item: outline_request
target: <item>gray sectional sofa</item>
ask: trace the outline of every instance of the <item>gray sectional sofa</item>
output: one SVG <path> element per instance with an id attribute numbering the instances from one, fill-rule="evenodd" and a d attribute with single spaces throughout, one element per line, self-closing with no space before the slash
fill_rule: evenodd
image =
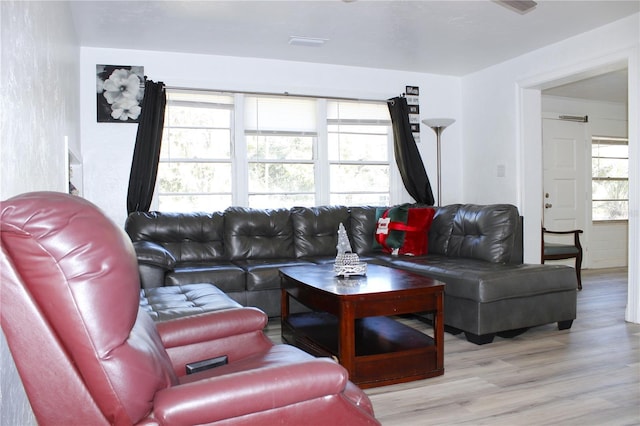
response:
<path id="1" fill-rule="evenodd" d="M 259 307 L 270 316 L 280 315 L 280 285 L 279 268 L 292 265 L 332 263 L 336 257 L 337 230 L 340 223 L 344 224 L 353 249 L 364 261 L 407 270 L 445 282 L 445 326 L 450 333 L 464 332 L 468 340 L 478 344 L 490 343 L 496 334 L 507 336 L 514 335 L 532 326 L 554 323 L 561 329 L 569 329 L 576 316 L 576 296 L 577 280 L 573 268 L 561 265 L 522 264 L 522 220 L 515 206 L 503 204 L 487 205 L 457 204 L 437 208 L 428 234 L 429 254 L 418 256 L 394 256 L 382 252 L 374 243 L 378 207 L 368 206 L 344 206 L 296 207 L 289 209 L 256 209 L 233 207 L 215 213 L 133 213 L 127 219 L 125 228 L 132 240 L 138 256 L 143 288 L 201 283 L 211 283 L 242 305 Z"/>

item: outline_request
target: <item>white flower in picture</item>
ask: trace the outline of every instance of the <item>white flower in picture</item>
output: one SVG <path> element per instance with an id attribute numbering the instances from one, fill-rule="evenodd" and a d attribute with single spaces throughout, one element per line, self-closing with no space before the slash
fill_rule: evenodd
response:
<path id="1" fill-rule="evenodd" d="M 141 107 L 135 99 L 128 98 L 123 96 L 112 104 L 112 112 L 111 114 L 112 118 L 122 121 L 126 121 L 129 119 L 134 120 L 138 119 L 141 111 Z"/>
<path id="2" fill-rule="evenodd" d="M 104 91 L 103 95 L 109 104 L 113 104 L 122 100 L 122 98 L 133 99 L 135 102 L 140 86 L 140 80 L 138 76 L 128 70 L 122 69 L 116 69 L 104 83 Z"/>

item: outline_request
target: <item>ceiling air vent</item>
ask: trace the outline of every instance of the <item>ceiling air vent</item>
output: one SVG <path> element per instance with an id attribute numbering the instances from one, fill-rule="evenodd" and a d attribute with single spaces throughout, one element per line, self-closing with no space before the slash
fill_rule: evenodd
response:
<path id="1" fill-rule="evenodd" d="M 526 13 L 530 11 L 537 6 L 537 2 L 529 0 L 497 0 L 497 3 L 504 5 L 511 9 L 516 11 L 522 14 Z"/>

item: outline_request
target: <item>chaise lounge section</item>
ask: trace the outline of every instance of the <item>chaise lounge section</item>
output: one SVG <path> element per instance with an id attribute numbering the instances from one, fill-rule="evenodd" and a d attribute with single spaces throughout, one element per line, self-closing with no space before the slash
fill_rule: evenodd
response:
<path id="1" fill-rule="evenodd" d="M 523 264 L 522 259 L 522 219 L 513 205 L 500 204 L 484 206 L 456 204 L 437 208 L 429 233 L 428 255 L 419 256 L 395 256 L 377 252 L 371 261 L 425 275 L 445 282 L 445 323 L 447 330 L 452 333 L 464 332 L 467 339 L 477 344 L 490 343 L 497 333 L 505 337 L 515 335 L 530 327 L 557 322 L 559 329 L 569 329 L 576 316 L 576 279 L 572 268 L 561 265 Z M 353 208 L 352 213 L 365 235 L 376 231 L 371 223 L 375 213 L 373 208 Z M 375 252 L 368 238 L 359 239 L 357 249 L 362 254 Z"/>

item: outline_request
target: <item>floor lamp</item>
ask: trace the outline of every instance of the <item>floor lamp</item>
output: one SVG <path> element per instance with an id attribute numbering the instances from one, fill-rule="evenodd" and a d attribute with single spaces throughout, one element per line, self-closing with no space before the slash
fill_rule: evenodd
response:
<path id="1" fill-rule="evenodd" d="M 441 207 L 441 193 L 442 195 L 441 186 L 441 134 L 444 129 L 454 123 L 456 119 L 446 118 L 433 118 L 422 120 L 422 123 L 428 126 L 433 129 L 436 134 L 437 138 L 437 205 Z"/>

